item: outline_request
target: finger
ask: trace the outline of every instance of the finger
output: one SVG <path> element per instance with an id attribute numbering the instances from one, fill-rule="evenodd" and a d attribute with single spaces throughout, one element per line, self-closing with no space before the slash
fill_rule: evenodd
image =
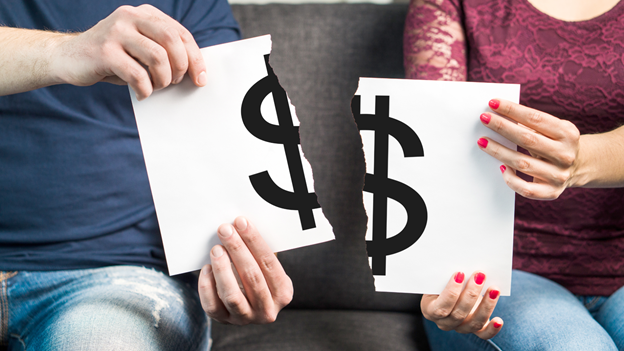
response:
<path id="1" fill-rule="evenodd" d="M 129 32 L 124 38 L 122 44 L 127 53 L 148 67 L 150 73 L 154 91 L 162 89 L 171 84 L 172 74 L 169 60 L 166 49 L 161 46 L 149 38 L 135 32 Z"/>
<path id="2" fill-rule="evenodd" d="M 569 171 L 557 167 L 550 163 L 508 148 L 489 138 L 480 138 L 477 143 L 482 150 L 498 160 L 516 170 L 540 179 L 557 187 L 565 186 L 570 177 Z"/>
<path id="3" fill-rule="evenodd" d="M 561 187 L 557 188 L 548 184 L 540 182 L 528 182 L 519 177 L 512 168 L 503 165 L 501 168 L 502 173 L 507 186 L 520 195 L 526 198 L 537 200 L 553 200 L 558 198 L 565 188 L 566 187 Z"/>
<path id="4" fill-rule="evenodd" d="M 486 327 L 479 331 L 474 334 L 478 336 L 478 337 L 485 340 L 490 339 L 497 335 L 500 330 L 501 330 L 504 323 L 502 319 L 498 317 L 495 317 L 488 323 Z"/>
<path id="5" fill-rule="evenodd" d="M 447 328 L 454 329 L 465 321 L 469 316 L 479 299 L 484 282 L 486 278 L 485 274 L 481 272 L 475 272 L 468 280 L 464 289 L 460 295 L 456 304 L 448 318 L 440 322 L 442 324 Z"/>
<path id="6" fill-rule="evenodd" d="M 252 309 L 257 311 L 268 309 L 272 309 L 272 296 L 261 270 L 245 243 L 232 225 L 228 224 L 222 224 L 217 231 L 220 239 L 227 251 L 237 271 Z"/>
<path id="7" fill-rule="evenodd" d="M 501 292 L 495 287 L 489 287 L 478 306 L 475 310 L 461 325 L 456 328 L 456 331 L 462 333 L 474 333 L 483 330 L 487 325 L 493 312 Z"/>
<path id="8" fill-rule="evenodd" d="M 111 67 L 111 73 L 128 83 L 135 93 L 136 97 L 139 101 L 148 97 L 153 91 L 152 83 L 147 72 L 136 60 L 124 53 L 123 55 L 118 55 Z"/>
<path id="9" fill-rule="evenodd" d="M 168 56 L 172 78 L 172 83 L 177 84 L 182 80 L 188 68 L 189 60 L 187 54 L 187 50 L 182 40 L 181 36 L 184 31 L 188 32 L 183 26 L 169 16 L 150 6 L 144 8 L 151 14 L 139 19 L 136 24 L 139 32 L 152 40 L 164 48 Z"/>
<path id="10" fill-rule="evenodd" d="M 561 130 L 560 126 L 561 120 L 558 118 L 543 112 L 515 103 L 502 99 L 491 99 L 488 104 L 491 109 L 502 115 L 510 118 L 553 139 L 560 140 L 566 137 L 566 134 Z"/>
<path id="11" fill-rule="evenodd" d="M 211 251 L 211 258 L 213 270 L 218 295 L 223 304 L 228 311 L 230 315 L 229 321 L 238 324 L 245 324 L 249 322 L 253 316 L 252 310 L 247 299 L 243 294 L 239 287 L 235 276 L 232 270 L 228 254 L 224 248 L 220 245 L 216 245 Z"/>
<path id="12" fill-rule="evenodd" d="M 485 126 L 506 138 L 510 141 L 530 151 L 531 153 L 540 155 L 557 163 L 563 163 L 563 160 L 558 156 L 562 154 L 562 145 L 561 143 L 522 126 L 514 123 L 503 117 L 487 113 L 483 113 L 480 119 Z"/>
<path id="13" fill-rule="evenodd" d="M 462 291 L 465 275 L 463 272 L 455 272 L 448 282 L 444 290 L 438 295 L 424 295 L 421 302 L 421 309 L 425 318 L 435 322 L 448 318 L 457 302 Z"/>
<path id="14" fill-rule="evenodd" d="M 276 256 L 259 233 L 254 225 L 244 217 L 237 217 L 234 223 L 237 231 L 248 248 L 262 271 L 275 302 L 282 307 L 288 304 L 292 300 L 293 290 L 292 283 Z"/>
<path id="15" fill-rule="evenodd" d="M 187 62 L 185 72 L 187 72 L 194 83 L 198 86 L 204 86 L 207 82 L 207 77 L 205 63 L 200 50 L 192 34 L 183 26 L 171 18 L 171 21 L 175 22 L 175 25 L 169 23 L 177 32 L 185 50 L 184 53 L 187 58 Z M 159 13 L 167 17 L 169 17 L 150 5 L 141 5 L 146 7 L 146 9 L 155 15 Z"/>
<path id="16" fill-rule="evenodd" d="M 229 316 L 229 313 L 221 301 L 218 295 L 215 280 L 213 274 L 211 265 L 205 265 L 201 270 L 198 281 L 198 291 L 202 307 L 209 317 L 225 324 Z"/>

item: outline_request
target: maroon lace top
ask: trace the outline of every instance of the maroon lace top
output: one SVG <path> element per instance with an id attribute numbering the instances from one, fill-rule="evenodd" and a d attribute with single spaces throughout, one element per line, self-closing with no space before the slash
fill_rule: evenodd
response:
<path id="1" fill-rule="evenodd" d="M 590 20 L 578 22 L 565 22 L 542 13 L 525 0 L 412 0 L 406 23 L 404 41 L 407 78 L 516 83 L 521 83 L 521 104 L 541 110 L 574 123 L 582 133 L 597 133 L 611 130 L 624 124 L 624 0 L 606 13 Z M 566 190 L 556 201 L 535 201 L 516 196 L 516 210 L 514 252 L 514 268 L 538 274 L 558 282 L 575 294 L 608 296 L 624 284 L 624 189 L 593 189 L 573 188 Z"/>

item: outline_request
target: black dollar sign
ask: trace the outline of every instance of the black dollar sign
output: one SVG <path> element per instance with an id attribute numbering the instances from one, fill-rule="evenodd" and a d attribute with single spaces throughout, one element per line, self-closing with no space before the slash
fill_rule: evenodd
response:
<path id="1" fill-rule="evenodd" d="M 269 55 L 264 56 L 268 75 L 253 85 L 246 94 L 242 102 L 241 113 L 243 122 L 248 131 L 257 138 L 270 143 L 283 144 L 294 191 L 290 192 L 282 189 L 274 183 L 267 171 L 254 174 L 249 177 L 253 187 L 260 197 L 269 203 L 277 207 L 298 211 L 303 230 L 315 228 L 315 222 L 312 210 L 320 207 L 317 201 L 316 194 L 308 192 L 298 146 L 300 142 L 299 137 L 299 127 L 293 125 L 288 99 L 285 90 L 280 86 L 277 78 L 269 64 Z M 268 123 L 261 114 L 261 103 L 271 92 L 273 97 L 279 124 L 275 125 Z"/>
<path id="2" fill-rule="evenodd" d="M 407 125 L 395 119 L 389 117 L 389 96 L 376 96 L 375 115 L 360 114 L 361 97 L 357 95 L 353 97 L 351 108 L 359 130 L 370 130 L 375 131 L 374 160 L 374 174 L 366 173 L 364 191 L 373 193 L 373 241 L 367 241 L 368 256 L 372 257 L 372 271 L 374 275 L 386 275 L 386 256 L 398 253 L 413 245 L 420 237 L 424 231 L 427 221 L 427 211 L 426 206 L 422 198 L 415 190 L 404 184 L 388 178 L 388 157 L 389 135 L 393 136 L 401 145 L 405 157 L 413 157 L 424 156 L 422 144 L 416 133 Z M 387 197 L 397 200 L 407 211 L 407 223 L 401 232 L 391 238 L 387 238 Z"/>

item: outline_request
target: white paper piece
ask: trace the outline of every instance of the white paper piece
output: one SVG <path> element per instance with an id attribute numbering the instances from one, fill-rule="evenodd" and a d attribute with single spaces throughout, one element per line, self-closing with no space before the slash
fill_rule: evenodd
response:
<path id="1" fill-rule="evenodd" d="M 507 187 L 499 169 L 501 163 L 478 148 L 477 141 L 480 137 L 487 136 L 514 150 L 515 145 L 481 124 L 479 117 L 481 113 L 488 111 L 487 102 L 494 97 L 518 102 L 520 85 L 507 84 L 361 78 L 353 103 L 355 112 L 359 101 L 361 118 L 354 114 L 362 135 L 367 165 L 367 183 L 364 194 L 364 202 L 369 219 L 367 236 L 370 259 L 377 291 L 438 294 L 442 291 L 454 272 L 463 271 L 467 278 L 475 271 L 482 271 L 488 276 L 483 288 L 496 284 L 502 295 L 510 295 L 512 260 L 514 207 L 515 193 Z M 398 236 L 406 226 L 409 217 L 411 229 Z M 420 139 L 422 149 L 420 154 L 414 139 Z M 389 105 L 384 118 L 384 98 Z M 383 175 L 386 162 L 384 154 L 387 158 L 387 176 Z M 405 157 L 404 152 L 412 152 L 412 157 Z M 388 141 L 384 141 L 383 135 L 388 133 Z M 403 122 L 385 122 L 391 119 Z M 391 251 L 399 251 L 393 254 L 383 254 Z M 384 151 L 384 142 L 388 147 L 388 151 Z M 380 209 L 376 217 L 374 208 Z"/>
<path id="2" fill-rule="evenodd" d="M 316 205 L 311 168 L 301 151 L 296 127 L 299 123 L 293 108 L 282 89 L 282 95 L 276 90 L 277 78 L 271 81 L 265 58 L 271 51 L 271 40 L 269 35 L 201 49 L 208 73 L 208 84 L 201 88 L 194 86 L 188 77 L 181 83 L 156 92 L 144 101 L 137 101 L 134 92 L 130 91 L 170 275 L 174 275 L 199 269 L 209 261 L 209 250 L 219 242 L 216 231 L 221 223 L 231 223 L 238 215 L 244 215 L 254 223 L 271 248 L 276 252 L 327 241 L 334 239 L 332 228 L 319 208 L 311 209 L 310 200 Z M 264 194 L 294 208 L 301 208 L 305 221 L 300 220 L 300 211 L 277 207 L 264 200 L 253 187 L 250 176 L 266 172 L 255 178 Z M 298 191 L 294 192 L 290 173 L 293 172 Z M 266 139 L 276 139 L 269 143 L 253 135 Z M 302 230 L 304 223 L 310 229 Z M 288 162 L 285 150 L 290 153 Z M 276 104 L 281 112 L 276 113 Z M 249 125 L 244 125 L 243 116 Z"/>

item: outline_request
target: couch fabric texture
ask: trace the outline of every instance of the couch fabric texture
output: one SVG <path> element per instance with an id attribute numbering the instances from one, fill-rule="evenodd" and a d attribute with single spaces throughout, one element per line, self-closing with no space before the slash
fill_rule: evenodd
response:
<path id="1" fill-rule="evenodd" d="M 296 109 L 299 120 L 302 148 L 313 169 L 316 194 L 325 214 L 333 227 L 336 241 L 279 253 L 279 258 L 294 284 L 295 294 L 292 303 L 280 313 L 275 323 L 268 325 L 253 325 L 242 327 L 213 323 L 213 350 L 428 350 L 419 307 L 420 295 L 380 293 L 374 292 L 374 282 L 368 262 L 365 241 L 367 217 L 361 200 L 365 170 L 365 160 L 360 136 L 350 110 L 350 100 L 357 89 L 359 77 L 400 78 L 404 76 L 402 61 L 402 36 L 407 4 L 385 5 L 359 4 L 308 4 L 294 5 L 272 4 L 268 5 L 232 5 L 233 12 L 240 24 L 245 38 L 271 34 L 273 43 L 270 63 Z"/>

